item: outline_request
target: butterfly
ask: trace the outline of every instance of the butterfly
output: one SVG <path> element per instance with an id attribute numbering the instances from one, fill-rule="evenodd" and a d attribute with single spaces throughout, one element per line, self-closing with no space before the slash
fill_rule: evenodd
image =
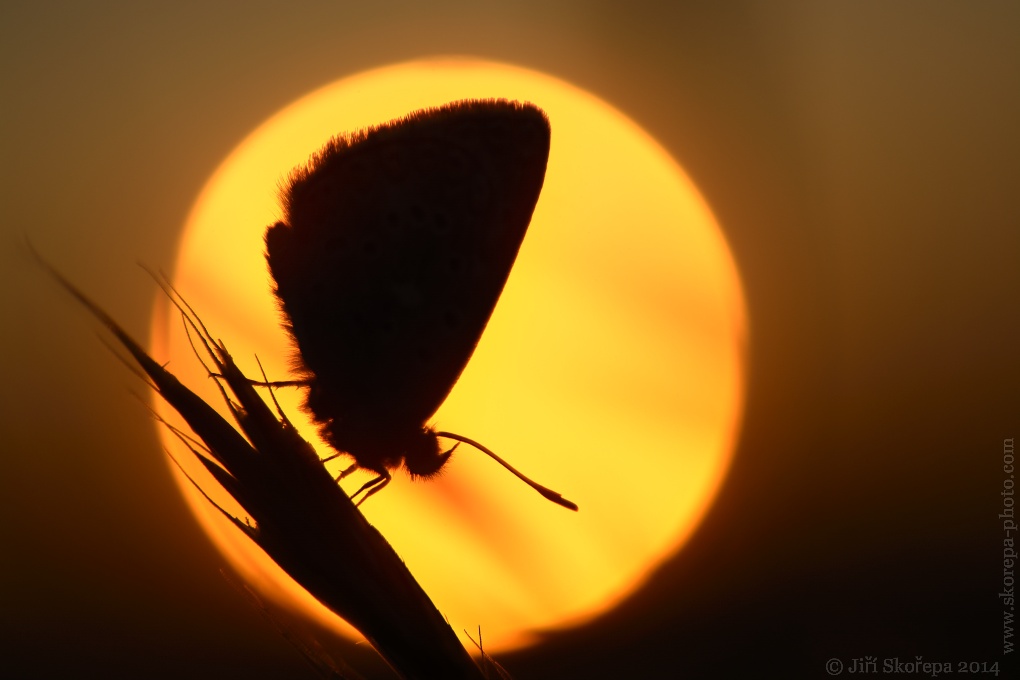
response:
<path id="1" fill-rule="evenodd" d="M 338 479 L 361 467 L 377 474 L 354 495 L 365 493 L 362 502 L 390 482 L 391 471 L 403 466 L 414 480 L 437 476 L 459 443 L 471 445 L 494 458 L 548 499 L 576 511 L 577 505 L 531 480 L 473 439 L 438 430 L 427 424 L 447 396 L 474 351 L 505 284 L 528 227 L 544 181 L 552 133 L 545 113 L 534 105 L 503 100 L 467 100 L 419 111 L 382 125 L 333 138 L 305 165 L 294 170 L 281 194 L 285 218 L 270 226 L 265 233 L 266 256 L 285 324 L 297 348 L 293 367 L 299 379 L 282 383 L 307 387 L 304 405 L 327 444 L 355 461 Z M 458 442 L 445 451 L 439 439 Z"/>

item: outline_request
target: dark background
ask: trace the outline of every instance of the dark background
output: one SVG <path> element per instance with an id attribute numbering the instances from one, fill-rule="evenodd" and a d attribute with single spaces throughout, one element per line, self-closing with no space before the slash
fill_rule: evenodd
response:
<path id="1" fill-rule="evenodd" d="M 743 277 L 750 315 L 750 378 L 747 411 L 735 463 L 717 502 L 691 542 L 628 602 L 601 620 L 500 660 L 519 678 L 825 676 L 825 660 L 870 656 L 958 663 L 1002 660 L 1002 440 L 1020 434 L 1020 313 L 1020 5 L 1013 2 L 833 2 L 619 3 L 543 2 L 217 3 L 6 3 L 0 11 L 0 113 L 2 233 L 0 237 L 0 377 L 0 674 L 10 677 L 312 678 L 296 651 L 218 574 L 224 560 L 205 538 L 173 486 L 151 421 L 130 392 L 144 389 L 95 339 L 95 325 L 40 272 L 23 243 L 24 235 L 139 337 L 146 338 L 154 289 L 135 261 L 171 267 L 182 222 L 204 181 L 233 146 L 269 115 L 310 90 L 363 69 L 423 56 L 461 54 L 516 63 L 568 80 L 612 103 L 654 135 L 692 175 L 722 224 Z M 309 628 L 329 652 L 363 664 L 372 657 Z"/>

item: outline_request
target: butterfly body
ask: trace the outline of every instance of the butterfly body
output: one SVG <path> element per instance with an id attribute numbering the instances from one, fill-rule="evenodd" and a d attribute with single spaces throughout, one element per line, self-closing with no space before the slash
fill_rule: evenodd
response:
<path id="1" fill-rule="evenodd" d="M 429 477 L 439 472 L 451 453 L 442 451 L 437 432 L 426 424 L 448 394 L 472 354 L 504 286 L 523 239 L 543 183 L 551 134 L 546 116 L 535 106 L 498 100 L 460 102 L 414 114 L 378 127 L 334 139 L 304 167 L 294 172 L 283 194 L 285 217 L 266 231 L 267 259 L 286 324 L 296 344 L 295 371 L 308 389 L 305 404 L 328 444 L 388 481 L 389 471 L 404 466 L 412 476 Z"/>

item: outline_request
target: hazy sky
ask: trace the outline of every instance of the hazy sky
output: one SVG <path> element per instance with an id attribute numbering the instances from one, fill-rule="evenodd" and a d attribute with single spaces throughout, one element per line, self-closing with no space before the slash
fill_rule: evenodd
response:
<path id="1" fill-rule="evenodd" d="M 518 678 L 740 676 L 767 671 L 821 677 L 827 660 L 870 655 L 955 663 L 1002 659 L 1003 441 L 1020 433 L 1019 314 L 1020 188 L 1020 7 L 1014 3 L 888 2 L 670 3 L 350 3 L 175 3 L 155 8 L 125 2 L 41 3 L 0 9 L 1 173 L 0 301 L 4 323 L 0 420 L 4 442 L 0 492 L 0 668 L 18 677 L 62 677 L 87 671 L 111 678 L 313 677 L 291 646 L 218 575 L 224 560 L 210 545 L 173 487 L 152 421 L 131 393 L 145 390 L 96 339 L 95 325 L 41 273 L 22 242 L 25 236 L 141 339 L 146 337 L 154 290 L 135 262 L 171 267 L 180 230 L 196 194 L 226 153 L 266 117 L 312 89 L 363 69 L 423 56 L 465 54 L 538 69 L 594 92 L 642 125 L 683 164 L 718 216 L 743 277 L 750 316 L 750 380 L 746 416 L 733 469 L 714 508 L 692 541 L 629 602 L 604 619 L 502 660 Z M 330 653 L 370 656 L 322 638 Z M 622 468 L 620 474 L 649 475 L 656 471 Z"/>

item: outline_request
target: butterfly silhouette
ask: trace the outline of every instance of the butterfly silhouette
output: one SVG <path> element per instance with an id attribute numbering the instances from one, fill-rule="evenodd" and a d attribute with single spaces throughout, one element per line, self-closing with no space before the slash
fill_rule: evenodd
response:
<path id="1" fill-rule="evenodd" d="M 550 145 L 550 127 L 544 112 L 530 104 L 499 100 L 469 100 L 415 112 L 389 123 L 332 139 L 306 166 L 295 169 L 282 193 L 285 218 L 266 229 L 267 261 L 287 327 L 296 345 L 295 372 L 299 379 L 282 383 L 307 387 L 305 405 L 329 446 L 355 460 L 340 478 L 360 467 L 378 474 L 356 493 L 366 498 L 384 487 L 401 464 L 413 478 L 429 479 L 439 473 L 461 441 L 485 452 L 550 500 L 576 511 L 577 505 L 529 479 L 479 443 L 460 435 L 439 431 L 427 424 L 452 388 L 472 354 L 509 276 L 542 188 Z M 444 451 L 440 438 L 459 442 Z"/>

